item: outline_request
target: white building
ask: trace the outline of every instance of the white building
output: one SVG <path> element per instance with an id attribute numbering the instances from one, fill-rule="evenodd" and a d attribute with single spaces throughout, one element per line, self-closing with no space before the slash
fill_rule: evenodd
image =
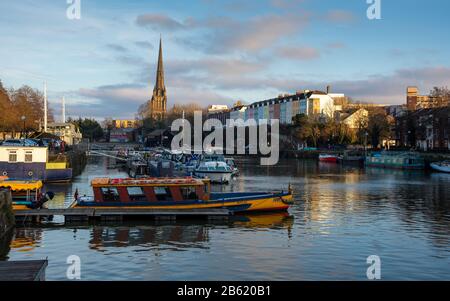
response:
<path id="1" fill-rule="evenodd" d="M 77 126 L 76 126 L 72 123 L 50 123 L 47 127 L 47 132 L 57 136 L 68 145 L 72 145 L 80 143 L 82 139 L 82 135 L 80 131 Z"/>
<path id="2" fill-rule="evenodd" d="M 227 105 L 211 105 L 208 109 L 208 114 L 220 113 L 221 112 L 228 111 L 229 109 Z"/>
<path id="3" fill-rule="evenodd" d="M 333 98 L 328 94 L 324 92 L 318 91 L 310 91 L 306 90 L 304 96 L 300 101 L 300 108 L 299 113 L 304 114 L 308 116 L 319 115 L 326 116 L 330 118 L 334 118 L 335 112 L 340 109 L 335 107 Z"/>

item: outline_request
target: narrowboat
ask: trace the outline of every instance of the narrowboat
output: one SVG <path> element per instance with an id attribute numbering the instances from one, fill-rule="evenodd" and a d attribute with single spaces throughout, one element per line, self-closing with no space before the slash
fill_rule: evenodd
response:
<path id="1" fill-rule="evenodd" d="M 320 162 L 337 163 L 338 159 L 338 157 L 337 155 L 325 154 L 320 154 L 319 156 L 319 160 Z"/>
<path id="2" fill-rule="evenodd" d="M 130 179 L 124 178 L 120 179 L 98 178 L 92 180 L 93 196 L 79 196 L 77 192 L 70 208 L 88 208 L 115 209 L 119 208 L 138 209 L 170 209 L 179 210 L 225 208 L 234 213 L 264 211 L 286 211 L 293 202 L 293 194 L 290 184 L 287 191 L 265 192 L 240 192 L 218 193 L 211 192 L 210 180 L 202 180 L 189 177 L 186 178 L 152 178 Z"/>
<path id="3" fill-rule="evenodd" d="M 72 178 L 72 169 L 67 167 L 67 163 L 63 160 L 65 162 L 53 162 L 49 160 L 49 153 L 47 147 L 35 146 L 19 146 L 15 145 L 7 146 L 2 145 L 0 148 L 0 176 L 4 176 L 11 178 L 25 180 L 39 180 L 45 182 L 69 182 Z"/>
<path id="4" fill-rule="evenodd" d="M 383 152 L 381 153 L 373 153 L 366 157 L 365 165 L 370 167 L 389 168 L 395 169 L 418 170 L 425 170 L 425 162 L 423 158 L 419 155 L 411 152 L 405 153 L 395 153 Z"/>
<path id="5" fill-rule="evenodd" d="M 432 163 L 430 164 L 431 168 L 437 171 L 441 172 L 450 173 L 450 161 L 441 161 L 443 162 L 438 162 Z"/>
<path id="6" fill-rule="evenodd" d="M 42 193 L 43 184 L 42 181 L 24 181 L 12 180 L 2 177 L 0 180 L 0 189 L 8 189 L 11 191 L 12 201 L 12 206 L 14 211 L 20 210 L 39 209 L 44 207 L 46 202 L 53 199 L 54 193 L 52 192 Z"/>

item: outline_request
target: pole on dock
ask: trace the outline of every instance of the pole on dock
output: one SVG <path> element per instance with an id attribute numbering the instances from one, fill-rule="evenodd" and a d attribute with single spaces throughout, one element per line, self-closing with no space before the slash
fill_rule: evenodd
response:
<path id="1" fill-rule="evenodd" d="M 47 116 L 48 115 L 47 112 L 48 111 L 47 104 L 47 84 L 48 83 L 44 82 L 44 132 L 47 132 L 47 121 L 48 123 Z"/>

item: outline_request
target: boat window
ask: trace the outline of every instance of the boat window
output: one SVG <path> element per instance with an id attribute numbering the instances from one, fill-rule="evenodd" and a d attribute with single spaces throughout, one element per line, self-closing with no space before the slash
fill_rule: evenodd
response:
<path id="1" fill-rule="evenodd" d="M 171 201 L 172 199 L 172 197 L 170 191 L 168 187 L 154 187 L 154 191 L 157 199 L 159 201 Z"/>
<path id="2" fill-rule="evenodd" d="M 9 162 L 17 162 L 17 151 L 9 151 Z"/>
<path id="3" fill-rule="evenodd" d="M 189 186 L 187 187 L 181 187 L 181 192 L 184 200 L 198 200 L 199 198 L 196 192 L 196 190 L 194 186 Z"/>
<path id="4" fill-rule="evenodd" d="M 145 199 L 145 194 L 142 187 L 127 187 L 127 191 L 131 201 L 140 201 L 144 199 Z"/>
<path id="5" fill-rule="evenodd" d="M 111 202 L 120 201 L 119 192 L 118 194 L 117 188 L 113 187 L 103 187 L 101 189 L 103 196 L 103 200 L 106 202 Z"/>
<path id="6" fill-rule="evenodd" d="M 32 162 L 33 160 L 33 152 L 31 151 L 26 151 L 25 154 L 25 162 Z"/>

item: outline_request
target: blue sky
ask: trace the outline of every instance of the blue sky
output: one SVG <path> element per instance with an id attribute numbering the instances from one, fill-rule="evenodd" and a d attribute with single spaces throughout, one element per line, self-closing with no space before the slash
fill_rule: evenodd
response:
<path id="1" fill-rule="evenodd" d="M 6 87 L 18 87 L 24 84 L 41 89 L 44 80 L 48 82 L 49 98 L 57 116 L 60 110 L 60 98 L 65 94 L 69 116 L 133 118 L 138 106 L 150 98 L 154 83 L 159 38 L 162 34 L 165 67 L 169 104 L 195 102 L 202 104 L 230 104 L 239 99 L 249 103 L 302 89 L 323 89 L 330 83 L 334 92 L 342 92 L 357 100 L 394 104 L 404 103 L 406 85 L 417 85 L 424 94 L 435 85 L 450 86 L 450 58 L 448 54 L 450 21 L 446 14 L 450 9 L 449 1 L 429 0 L 381 0 L 382 20 L 368 20 L 366 16 L 368 5 L 365 0 L 179 0 L 155 1 L 81 0 L 81 20 L 69 20 L 66 16 L 67 0 L 13 1 L 0 0 L 0 78 Z"/>

